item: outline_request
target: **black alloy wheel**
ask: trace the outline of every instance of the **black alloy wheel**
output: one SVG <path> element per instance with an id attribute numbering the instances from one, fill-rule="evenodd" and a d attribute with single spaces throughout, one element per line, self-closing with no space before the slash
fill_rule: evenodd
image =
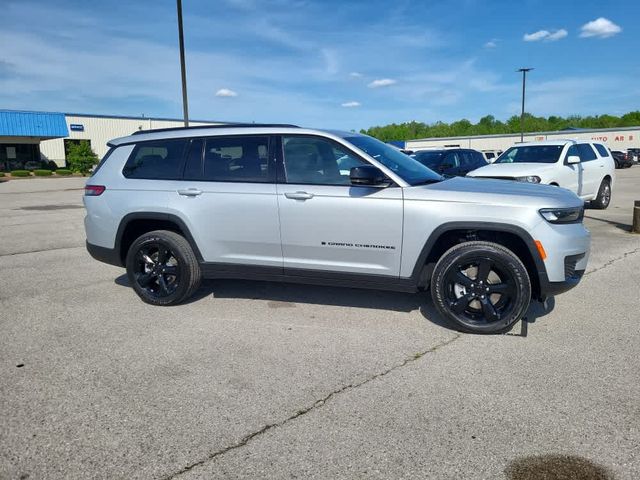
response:
<path id="1" fill-rule="evenodd" d="M 526 269 L 518 257 L 500 245 L 487 242 L 468 242 L 457 245 L 446 252 L 436 266 L 432 280 L 432 295 L 439 311 L 461 330 L 474 333 L 498 333 L 506 330 L 523 316 L 529 304 L 531 293 L 531 285 Z"/>
<path id="2" fill-rule="evenodd" d="M 200 266 L 192 248 L 187 240 L 176 232 L 159 230 L 144 234 L 134 241 L 127 254 L 126 264 L 129 281 L 133 288 L 143 301 L 152 305 L 165 306 L 178 304 L 192 295 L 198 289 L 201 279 Z"/>
<path id="3" fill-rule="evenodd" d="M 138 249 L 136 253 L 135 271 L 134 276 L 139 288 L 144 289 L 147 294 L 153 297 L 160 298 L 164 298 L 174 294 L 180 282 L 179 274 L 181 269 L 175 254 L 171 251 L 170 247 L 160 241 L 152 243 L 148 243 Z"/>

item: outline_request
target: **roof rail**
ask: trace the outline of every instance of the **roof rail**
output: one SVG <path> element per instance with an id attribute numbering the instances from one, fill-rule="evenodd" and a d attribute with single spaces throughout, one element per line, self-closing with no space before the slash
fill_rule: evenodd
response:
<path id="1" fill-rule="evenodd" d="M 225 124 L 218 124 L 183 127 L 174 127 L 154 129 L 142 130 L 135 131 L 132 135 L 138 135 L 148 133 L 164 132 L 185 130 L 206 129 L 231 128 L 256 128 L 267 127 L 290 128 L 300 128 L 299 126 L 291 124 L 280 124 L 236 123 L 229 123 Z"/>

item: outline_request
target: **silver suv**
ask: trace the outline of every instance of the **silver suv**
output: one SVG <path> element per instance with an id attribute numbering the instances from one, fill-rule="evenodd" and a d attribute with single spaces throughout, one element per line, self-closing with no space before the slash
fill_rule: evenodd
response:
<path id="1" fill-rule="evenodd" d="M 493 333 L 506 330 L 524 315 L 531 299 L 543 299 L 576 286 L 587 266 L 591 234 L 582 225 L 583 203 L 574 193 L 556 187 L 471 178 L 444 178 L 389 145 L 357 133 L 309 129 L 286 125 L 228 125 L 147 131 L 110 141 L 110 150 L 87 183 L 85 191 L 87 249 L 95 259 L 126 268 L 130 284 L 143 301 L 155 305 L 174 305 L 194 294 L 202 279 L 239 278 L 416 292 L 430 288 L 437 309 L 459 329 L 470 332 Z"/>

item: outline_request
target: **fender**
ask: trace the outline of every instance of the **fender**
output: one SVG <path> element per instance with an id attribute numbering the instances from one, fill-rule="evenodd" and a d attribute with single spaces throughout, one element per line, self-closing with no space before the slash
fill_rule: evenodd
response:
<path id="1" fill-rule="evenodd" d="M 490 222 L 449 222 L 440 225 L 433 231 L 425 243 L 418 257 L 411 275 L 412 279 L 417 282 L 419 279 L 428 257 L 439 238 L 444 234 L 450 231 L 459 230 L 482 230 L 511 233 L 517 236 L 525 243 L 534 262 L 540 282 L 547 281 L 547 277 L 546 268 L 543 261 L 539 256 L 534 240 L 531 236 L 525 229 L 511 224 Z"/>
<path id="2" fill-rule="evenodd" d="M 121 256 L 121 248 L 123 235 L 127 227 L 132 221 L 141 220 L 156 220 L 175 224 L 180 230 L 189 243 L 195 254 L 199 262 L 204 262 L 203 258 L 195 241 L 190 231 L 184 221 L 174 214 L 155 212 L 136 212 L 127 214 L 123 217 L 120 223 L 116 234 L 115 245 L 114 249 L 117 253 L 120 260 L 120 266 L 124 265 Z"/>

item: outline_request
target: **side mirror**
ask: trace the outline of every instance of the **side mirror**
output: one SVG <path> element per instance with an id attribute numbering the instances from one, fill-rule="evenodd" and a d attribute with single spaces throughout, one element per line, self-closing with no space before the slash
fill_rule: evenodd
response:
<path id="1" fill-rule="evenodd" d="M 369 165 L 364 165 L 362 166 L 354 167 L 350 169 L 350 180 L 352 185 L 367 186 L 379 186 L 383 187 L 389 185 L 389 181 L 383 172 L 375 166 Z"/>
<path id="2" fill-rule="evenodd" d="M 580 163 L 580 157 L 576 155 L 571 155 L 567 157 L 567 164 L 576 164 Z"/>

